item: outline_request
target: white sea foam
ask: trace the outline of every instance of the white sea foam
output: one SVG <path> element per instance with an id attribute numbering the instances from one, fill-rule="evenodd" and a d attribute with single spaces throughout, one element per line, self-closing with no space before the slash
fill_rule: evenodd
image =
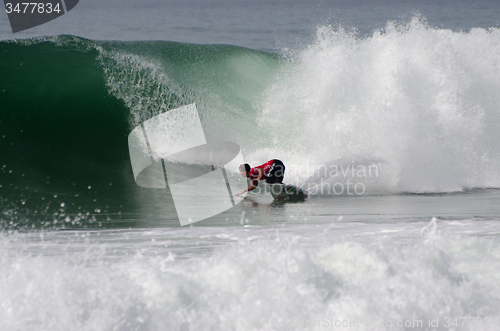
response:
<path id="1" fill-rule="evenodd" d="M 491 319 L 488 328 L 483 321 L 468 321 L 463 330 L 495 330 L 500 300 L 496 294 L 499 290 L 500 279 L 498 275 L 500 246 L 497 241 L 461 234 L 453 234 L 457 224 L 432 220 L 437 229 L 427 231 L 424 239 L 419 235 L 425 223 L 376 225 L 364 224 L 352 229 L 350 224 L 335 223 L 333 232 L 330 225 L 274 229 L 256 227 L 251 231 L 244 228 L 205 228 L 177 230 L 151 230 L 80 232 L 2 235 L 0 250 L 0 306 L 0 329 L 73 330 L 301 330 L 331 329 L 339 321 L 351 321 L 346 330 L 375 330 L 404 330 L 396 323 L 417 323 L 413 330 L 448 330 L 446 318 L 474 316 Z M 430 321 L 437 319 L 439 327 L 429 327 Z M 471 227 L 471 222 L 463 220 L 464 226 Z"/>
<path id="2" fill-rule="evenodd" d="M 398 192 L 402 191 L 421 192 L 454 191 L 470 187 L 500 187 L 500 177 L 497 170 L 500 159 L 498 146 L 500 125 L 500 29 L 472 29 L 469 33 L 431 28 L 416 17 L 408 25 L 389 23 L 383 31 L 376 31 L 368 38 L 358 38 L 355 34 L 327 26 L 318 28 L 316 39 L 311 45 L 292 56 L 290 61 L 276 77 L 276 81 L 268 90 L 266 99 L 262 103 L 260 128 L 273 135 L 265 149 L 256 150 L 248 158 L 260 160 L 271 154 L 279 156 L 294 172 L 287 172 L 287 182 L 305 183 L 307 170 L 333 165 L 341 166 L 376 165 L 380 171 L 379 176 L 365 183 L 368 191 Z"/>

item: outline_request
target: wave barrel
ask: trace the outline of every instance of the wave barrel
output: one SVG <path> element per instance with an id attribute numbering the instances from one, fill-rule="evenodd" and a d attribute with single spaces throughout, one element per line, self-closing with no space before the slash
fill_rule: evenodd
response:
<path id="1" fill-rule="evenodd" d="M 147 188 L 170 188 L 179 220 L 181 225 L 191 224 L 219 214 L 231 208 L 235 205 L 234 193 L 242 190 L 247 183 L 238 176 L 238 168 L 244 161 L 240 146 L 234 142 L 224 141 L 218 141 L 207 143 L 198 113 L 195 104 L 175 109 L 151 118 L 135 128 L 129 135 L 129 151 L 135 181 L 140 186 Z"/>

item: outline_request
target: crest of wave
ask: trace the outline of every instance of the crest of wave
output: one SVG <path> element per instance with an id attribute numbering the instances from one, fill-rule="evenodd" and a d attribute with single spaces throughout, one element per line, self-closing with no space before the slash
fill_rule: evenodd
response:
<path id="1" fill-rule="evenodd" d="M 318 28 L 315 40 L 311 45 L 290 57 L 270 88 L 262 105 L 260 127 L 273 136 L 266 152 L 281 156 L 293 172 L 288 172 L 289 180 L 303 182 L 311 175 L 310 170 L 332 165 L 338 167 L 348 164 L 354 167 L 376 165 L 379 170 L 376 178 L 367 180 L 368 189 L 373 191 L 398 192 L 402 191 L 421 192 L 454 191 L 472 187 L 500 187 L 500 179 L 495 165 L 499 162 L 500 121 L 500 29 L 472 29 L 469 33 L 431 28 L 416 16 L 409 24 L 388 23 L 385 29 L 373 32 L 370 37 L 361 39 L 354 33 L 326 26 Z M 256 151 L 253 156 L 257 158 L 262 151 Z"/>

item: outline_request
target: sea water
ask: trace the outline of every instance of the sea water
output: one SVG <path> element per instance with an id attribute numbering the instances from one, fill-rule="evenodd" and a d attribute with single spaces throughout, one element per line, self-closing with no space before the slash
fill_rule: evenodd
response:
<path id="1" fill-rule="evenodd" d="M 0 201 L 0 330 L 497 330 L 500 326 L 500 225 L 500 93 L 500 4 L 495 1 L 310 1 L 245 1 L 180 2 L 89 1 L 79 3 L 71 12 L 44 25 L 12 35 L 6 15 L 0 22 Z M 285 182 L 307 188 L 310 197 L 303 203 L 275 204 L 268 193 L 254 193 L 226 212 L 186 227 L 180 227 L 170 190 L 140 188 L 134 181 L 126 139 L 132 129 L 153 116 L 195 102 L 207 138 L 238 142 L 251 166 L 279 157 L 286 164 Z M 206 199 L 201 191 L 197 199 Z"/>

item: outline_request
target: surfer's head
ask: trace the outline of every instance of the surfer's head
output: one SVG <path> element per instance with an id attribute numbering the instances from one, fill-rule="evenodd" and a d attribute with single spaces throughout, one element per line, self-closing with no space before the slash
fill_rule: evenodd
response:
<path id="1" fill-rule="evenodd" d="M 244 177 L 248 177 L 248 174 L 251 169 L 250 165 L 248 164 L 241 164 L 239 167 L 239 171 L 241 176 Z"/>

